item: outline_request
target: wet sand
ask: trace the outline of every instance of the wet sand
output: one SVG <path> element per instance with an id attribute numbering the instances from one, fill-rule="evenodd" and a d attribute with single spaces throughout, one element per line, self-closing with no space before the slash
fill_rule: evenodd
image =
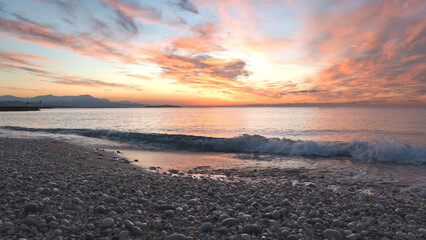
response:
<path id="1" fill-rule="evenodd" d="M 404 183 L 388 181 L 376 182 L 366 179 L 344 178 L 352 174 L 343 169 L 339 177 L 332 171 L 304 168 L 287 169 L 265 168 L 249 168 L 219 169 L 199 168 L 186 171 L 163 169 L 152 171 L 136 166 L 132 159 L 119 159 L 110 151 L 88 148 L 51 140 L 19 139 L 0 138 L 0 235 L 1 239 L 206 239 L 424 239 L 426 235 L 425 223 L 426 209 L 426 198 L 419 191 L 413 190 L 402 192 Z M 226 179 L 218 180 L 211 178 L 195 178 L 189 175 L 198 173 L 226 175 Z"/>

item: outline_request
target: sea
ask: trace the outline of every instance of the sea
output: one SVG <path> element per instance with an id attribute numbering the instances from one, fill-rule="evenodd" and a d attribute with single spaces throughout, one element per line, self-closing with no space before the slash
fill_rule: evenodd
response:
<path id="1" fill-rule="evenodd" d="M 124 157 L 131 159 L 138 159 L 138 164 L 144 167 L 156 166 L 165 169 L 175 168 L 184 170 L 202 166 L 215 168 L 257 167 L 272 168 L 322 167 L 333 168 L 360 165 L 375 169 L 375 174 L 400 172 L 395 176 L 410 175 L 411 171 L 420 171 L 418 175 L 426 175 L 426 108 L 371 107 L 192 107 L 176 108 L 104 108 L 94 109 L 82 108 L 44 109 L 34 112 L 0 112 L 0 137 L 27 138 L 46 138 L 65 141 L 81 145 L 121 152 Z"/>

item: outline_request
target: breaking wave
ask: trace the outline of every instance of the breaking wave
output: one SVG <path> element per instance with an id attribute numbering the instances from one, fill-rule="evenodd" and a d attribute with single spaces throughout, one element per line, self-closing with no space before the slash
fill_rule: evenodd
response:
<path id="1" fill-rule="evenodd" d="M 126 132 L 109 130 L 87 129 L 38 128 L 29 128 L 13 126 L 5 126 L 0 128 L 5 130 L 48 133 L 53 134 L 66 134 L 124 142 L 163 149 L 182 150 L 202 152 L 252 153 L 267 154 L 276 154 L 288 156 L 323 157 L 347 157 L 355 160 L 359 160 L 369 162 L 389 162 L 401 164 L 426 164 L 426 147 L 395 143 L 392 139 L 384 139 L 371 142 L 365 141 L 354 141 L 346 143 L 338 142 L 295 141 L 290 139 L 282 138 L 268 138 L 258 135 L 246 135 L 230 138 L 222 138 L 174 134 L 148 133 Z"/>

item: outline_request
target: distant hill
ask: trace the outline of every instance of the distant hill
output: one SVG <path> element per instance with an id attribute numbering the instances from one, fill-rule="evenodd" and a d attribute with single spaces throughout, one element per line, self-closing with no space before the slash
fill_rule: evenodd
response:
<path id="1" fill-rule="evenodd" d="M 64 108 L 134 108 L 145 107 L 146 105 L 142 104 L 134 103 L 127 101 L 110 101 L 109 99 L 101 98 L 96 98 L 89 95 L 71 96 L 57 96 L 49 95 L 33 97 L 26 97 L 22 98 L 8 95 L 4 96 L 0 96 L 0 106 L 28 106 L 41 107 Z"/>

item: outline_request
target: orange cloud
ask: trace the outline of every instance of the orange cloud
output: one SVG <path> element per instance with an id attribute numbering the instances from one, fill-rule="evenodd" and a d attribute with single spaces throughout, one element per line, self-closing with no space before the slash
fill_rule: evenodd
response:
<path id="1" fill-rule="evenodd" d="M 17 71 L 39 76 L 46 79 L 45 82 L 55 83 L 68 85 L 81 86 L 98 87 L 119 88 L 130 89 L 138 91 L 142 90 L 138 87 L 133 85 L 114 83 L 107 82 L 99 80 L 91 79 L 75 75 L 59 73 L 60 72 L 54 72 L 47 70 L 45 66 L 32 63 L 33 60 L 44 61 L 50 61 L 50 59 L 48 58 L 25 54 L 2 52 L 0 52 L 0 69 L 8 71 Z"/>
<path id="2" fill-rule="evenodd" d="M 425 96 L 426 66 L 426 57 L 424 50 L 426 43 L 426 21 L 424 17 L 425 1 L 372 1 L 348 13 L 331 13 L 330 17 L 315 16 L 310 19 L 310 25 L 314 33 L 308 37 L 314 40 L 310 42 L 310 48 L 320 56 L 327 55 L 332 57 L 325 68 L 308 80 L 313 88 L 326 92 L 317 96 L 319 101 L 331 101 L 376 100 L 392 102 L 402 102 L 414 99 L 420 99 Z M 323 38 L 314 38 L 315 34 Z"/>
<path id="3" fill-rule="evenodd" d="M 128 63 L 134 63 L 138 61 L 135 58 L 121 49 L 116 48 L 111 45 L 108 45 L 104 42 L 94 37 L 89 34 L 69 35 L 57 32 L 48 26 L 42 25 L 21 17 L 20 16 L 19 21 L 14 21 L 0 18 L 0 31 L 9 33 L 14 35 L 21 40 L 52 47 L 62 46 L 79 52 L 84 55 L 108 61 L 112 59 L 119 60 Z"/>
<path id="4" fill-rule="evenodd" d="M 119 12 L 118 13 L 118 14 L 123 16 L 124 20 L 129 24 L 134 24 L 133 22 L 133 18 L 135 18 L 144 22 L 149 23 L 158 23 L 162 16 L 161 11 L 157 11 L 155 8 L 142 7 L 137 4 L 131 4 L 131 3 L 119 0 L 100 0 L 108 4 L 114 9 Z"/>

